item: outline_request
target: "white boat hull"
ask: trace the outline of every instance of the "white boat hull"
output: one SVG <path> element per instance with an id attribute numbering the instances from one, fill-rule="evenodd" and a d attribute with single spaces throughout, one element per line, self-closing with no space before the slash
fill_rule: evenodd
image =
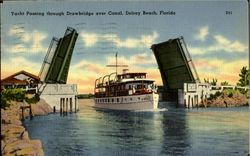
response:
<path id="1" fill-rule="evenodd" d="M 95 107 L 98 108 L 108 109 L 117 110 L 142 110 L 153 109 L 157 109 L 158 107 L 159 95 L 154 93 L 150 94 L 134 95 L 125 96 L 113 97 L 111 97 L 95 98 Z"/>

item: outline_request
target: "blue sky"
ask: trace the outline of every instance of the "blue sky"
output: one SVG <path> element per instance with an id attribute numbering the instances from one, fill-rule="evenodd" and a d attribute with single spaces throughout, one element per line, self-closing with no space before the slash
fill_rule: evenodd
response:
<path id="1" fill-rule="evenodd" d="M 69 83 L 78 83 L 78 88 L 80 93 L 85 93 L 92 92 L 95 79 L 113 71 L 115 69 L 104 67 L 108 64 L 113 64 L 115 52 L 118 51 L 118 60 L 120 64 L 128 64 L 130 71 L 147 71 L 149 78 L 154 78 L 159 85 L 162 84 L 160 76 L 154 56 L 150 48 L 152 44 L 166 41 L 169 39 L 183 36 L 190 52 L 201 80 L 205 78 L 217 78 L 219 82 L 224 81 L 228 81 L 233 85 L 239 80 L 238 75 L 242 66 L 248 66 L 248 33 L 247 2 L 243 1 L 226 2 L 204 1 L 175 2 L 171 1 L 165 2 L 96 2 L 5 2 L 2 6 L 2 45 L 1 72 L 2 78 L 20 70 L 25 70 L 34 74 L 38 74 L 45 56 L 51 40 L 54 36 L 59 38 L 63 36 L 67 26 L 73 27 L 78 31 L 79 35 L 71 62 L 69 78 Z M 113 15 L 95 16 L 25 16 L 12 16 L 10 12 L 21 12 L 27 13 L 25 11 L 34 12 L 67 12 L 87 11 L 96 13 L 100 11 L 108 13 L 110 11 L 123 12 L 123 16 Z M 145 11 L 156 11 L 158 15 L 140 15 L 141 16 L 129 15 L 125 16 L 126 11 L 142 12 Z M 158 11 L 174 11 L 176 15 L 160 15 Z M 225 11 L 231 11 L 233 14 L 226 14 Z"/>

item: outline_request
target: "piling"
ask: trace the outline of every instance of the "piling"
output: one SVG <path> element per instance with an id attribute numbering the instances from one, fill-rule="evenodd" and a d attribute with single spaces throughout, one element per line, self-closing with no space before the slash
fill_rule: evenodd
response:
<path id="1" fill-rule="evenodd" d="M 188 108 L 190 108 L 190 94 L 188 97 Z"/>
<path id="2" fill-rule="evenodd" d="M 202 97 L 202 103 L 205 108 L 205 103 L 203 95 Z"/>
<path id="3" fill-rule="evenodd" d="M 29 111 L 30 115 L 29 113 L 30 116 L 30 119 L 32 119 L 34 115 L 33 108 L 32 110 L 32 105 L 30 105 L 29 108 L 30 109 Z"/>
<path id="4" fill-rule="evenodd" d="M 33 108 L 31 104 L 30 107 L 30 116 L 34 116 Z"/>
<path id="5" fill-rule="evenodd" d="M 70 113 L 72 113 L 72 98 L 70 98 Z"/>
<path id="6" fill-rule="evenodd" d="M 207 95 L 205 95 L 205 109 L 207 106 Z"/>
<path id="7" fill-rule="evenodd" d="M 76 108 L 77 104 L 77 97 L 75 95 L 75 114 L 77 111 L 77 106 Z"/>
<path id="8" fill-rule="evenodd" d="M 197 94 L 196 99 L 197 103 L 197 107 L 198 109 L 199 105 L 198 99 L 199 99 Z"/>
<path id="9" fill-rule="evenodd" d="M 68 111 L 68 102 L 69 102 L 67 97 L 66 100 L 66 115 Z"/>
<path id="10" fill-rule="evenodd" d="M 60 114 L 62 114 L 62 98 L 60 98 Z"/>
<path id="11" fill-rule="evenodd" d="M 22 111 L 22 120 L 26 119 L 25 118 L 25 108 L 23 107 L 21 107 Z"/>
<path id="12" fill-rule="evenodd" d="M 194 105 L 194 97 L 191 98 L 192 104 L 193 105 L 191 105 L 193 109 Z"/>
<path id="13" fill-rule="evenodd" d="M 54 114 L 56 111 L 56 107 L 54 105 L 53 110 Z"/>
<path id="14" fill-rule="evenodd" d="M 63 97 L 63 113 L 65 113 L 65 99 Z"/>

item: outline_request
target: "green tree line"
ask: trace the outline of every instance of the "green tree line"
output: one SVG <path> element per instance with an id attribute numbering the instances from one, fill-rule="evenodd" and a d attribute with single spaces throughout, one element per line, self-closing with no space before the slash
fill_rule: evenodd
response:
<path id="1" fill-rule="evenodd" d="M 240 78 L 237 84 L 237 86 L 243 86 L 241 87 L 248 86 L 249 86 L 249 71 L 245 65 L 244 68 L 243 66 L 239 75 Z M 210 85 L 216 86 L 218 81 L 217 79 L 213 78 L 211 82 L 209 79 L 204 79 L 204 82 L 207 83 L 212 84 Z M 229 86 L 230 84 L 226 81 L 222 82 L 221 81 L 221 86 Z"/>
<path id="2" fill-rule="evenodd" d="M 26 101 L 29 104 L 33 104 L 37 103 L 40 99 L 39 95 L 37 93 L 34 97 L 30 98 L 27 97 L 27 93 L 24 90 L 20 89 L 5 89 L 1 91 L 1 108 L 5 109 L 5 108 L 10 106 L 10 102 L 13 101 L 22 102 Z"/>

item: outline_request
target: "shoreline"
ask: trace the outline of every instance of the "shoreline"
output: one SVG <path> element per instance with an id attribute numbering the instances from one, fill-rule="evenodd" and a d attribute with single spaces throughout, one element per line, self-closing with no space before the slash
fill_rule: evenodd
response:
<path id="1" fill-rule="evenodd" d="M 25 102 L 20 102 L 13 101 L 9 102 L 11 103 L 10 107 L 5 110 L 1 108 L 1 153 L 3 156 L 6 155 L 30 155 L 44 156 L 44 153 L 41 141 L 36 139 L 30 139 L 28 133 L 24 127 L 21 120 L 21 111 L 20 107 L 23 106 L 27 106 L 29 105 Z M 53 110 L 43 99 L 39 99 L 41 100 L 36 104 L 32 104 L 32 108 L 34 113 L 34 115 L 47 115 L 53 112 Z M 29 117 L 29 111 L 27 108 L 25 111 L 25 118 Z"/>
<path id="2" fill-rule="evenodd" d="M 245 96 L 247 95 L 242 94 L 239 92 L 234 93 L 230 98 L 228 94 L 226 91 L 223 91 L 220 96 L 219 95 L 216 99 L 208 100 L 207 107 L 236 107 L 245 106 L 249 106 L 249 99 Z"/>

